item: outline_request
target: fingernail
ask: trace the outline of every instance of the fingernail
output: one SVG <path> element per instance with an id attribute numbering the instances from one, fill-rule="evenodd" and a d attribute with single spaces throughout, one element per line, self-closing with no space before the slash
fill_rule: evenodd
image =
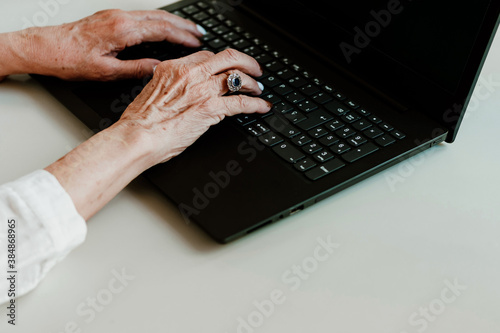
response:
<path id="1" fill-rule="evenodd" d="M 273 105 L 271 102 L 267 101 L 266 101 L 269 107 L 269 109 L 272 109 Z"/>
<path id="2" fill-rule="evenodd" d="M 196 26 L 198 31 L 203 35 L 206 35 L 207 33 L 207 32 L 203 27 L 198 24 Z"/>
<path id="3" fill-rule="evenodd" d="M 154 66 L 153 69 L 153 75 L 155 73 L 157 66 Z"/>
<path id="4" fill-rule="evenodd" d="M 257 81 L 258 86 L 262 92 L 263 90 L 264 92 L 264 85 L 260 82 Z"/>
<path id="5" fill-rule="evenodd" d="M 259 64 L 261 71 L 262 74 L 264 74 L 264 68 L 262 64 Z"/>

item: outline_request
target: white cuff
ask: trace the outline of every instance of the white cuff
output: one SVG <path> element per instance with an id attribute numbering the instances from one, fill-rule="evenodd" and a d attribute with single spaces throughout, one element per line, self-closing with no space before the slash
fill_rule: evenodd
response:
<path id="1" fill-rule="evenodd" d="M 0 187 L 0 214 L 2 218 L 0 230 L 0 243 L 6 244 L 7 236 L 7 219 L 14 219 L 16 223 L 16 268 L 18 272 L 17 297 L 34 288 L 54 265 L 61 260 L 72 250 L 84 241 L 87 230 L 85 221 L 78 213 L 70 197 L 52 174 L 44 170 L 39 170 Z M 6 258 L 1 258 L 0 267 L 6 265 Z M 0 303 L 4 302 L 5 293 L 1 293 L 0 298 Z M 6 282 L 0 281 L 0 287 Z"/>

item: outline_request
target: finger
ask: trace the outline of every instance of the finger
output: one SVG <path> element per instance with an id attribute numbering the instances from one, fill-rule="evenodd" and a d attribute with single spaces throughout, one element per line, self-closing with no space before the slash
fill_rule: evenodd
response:
<path id="1" fill-rule="evenodd" d="M 153 10 L 151 11 L 130 11 L 129 14 L 134 18 L 141 21 L 148 20 L 162 20 L 167 21 L 173 24 L 178 28 L 186 30 L 190 32 L 196 36 L 201 37 L 203 34 L 195 23 L 191 21 L 170 13 L 163 10 Z"/>
<path id="2" fill-rule="evenodd" d="M 262 70 L 258 62 L 253 58 L 245 54 L 234 49 L 227 49 L 215 55 L 203 63 L 203 64 L 209 72 L 209 73 L 213 75 L 228 71 L 232 69 L 236 69 L 256 77 L 262 76 Z"/>
<path id="3" fill-rule="evenodd" d="M 249 93 L 258 96 L 263 93 L 263 85 L 258 83 L 255 79 L 241 72 L 237 71 L 231 71 L 219 74 L 213 77 L 215 83 L 219 89 L 222 87 L 221 96 L 226 94 L 230 91 L 228 85 L 228 79 L 231 74 L 235 73 L 239 74 L 241 78 L 242 86 L 239 91 L 245 93 Z"/>
<path id="4" fill-rule="evenodd" d="M 214 52 L 203 50 L 205 51 L 199 51 L 190 55 L 184 57 L 179 60 L 182 61 L 192 63 L 198 63 L 203 62 L 210 58 L 214 56 Z"/>
<path id="5" fill-rule="evenodd" d="M 180 44 L 189 47 L 198 47 L 202 45 L 199 39 L 189 31 L 179 28 L 170 22 L 158 20 L 154 20 L 152 21 L 146 21 L 138 23 L 133 31 L 136 41 L 143 42 L 151 42 L 168 41 L 175 44 Z"/>
<path id="6" fill-rule="evenodd" d="M 107 74 L 100 79 L 104 81 L 124 79 L 141 78 L 154 74 L 154 68 L 158 66 L 161 62 L 159 60 L 153 59 L 128 60 L 124 61 L 115 58 L 109 57 L 104 60 L 103 66 L 109 70 L 102 71 Z"/>
<path id="7" fill-rule="evenodd" d="M 222 112 L 227 116 L 231 116 L 242 113 L 265 113 L 270 111 L 273 105 L 269 102 L 257 97 L 252 97 L 244 95 L 231 95 L 229 96 L 224 96 L 219 98 L 223 106 Z"/>

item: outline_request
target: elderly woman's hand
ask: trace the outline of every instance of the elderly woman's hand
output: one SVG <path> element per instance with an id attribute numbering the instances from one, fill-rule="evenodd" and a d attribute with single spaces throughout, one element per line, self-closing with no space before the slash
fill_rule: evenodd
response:
<path id="1" fill-rule="evenodd" d="M 199 52 L 187 57 L 176 60 L 165 61 L 158 66 L 152 80 L 126 110 L 119 121 L 133 127 L 138 127 L 148 135 L 154 148 L 152 164 L 163 162 L 179 154 L 194 142 L 213 125 L 217 124 L 226 116 L 231 116 L 239 113 L 268 112 L 272 104 L 261 99 L 244 95 L 227 95 L 229 90 L 227 80 L 229 75 L 235 73 L 240 75 L 242 82 L 241 92 L 257 95 L 262 94 L 261 86 L 250 76 L 257 77 L 262 76 L 262 69 L 256 60 L 247 55 L 232 49 L 228 49 L 215 55 L 207 51 Z"/>
<path id="2" fill-rule="evenodd" d="M 54 76 L 69 80 L 97 80 L 102 81 L 129 78 L 138 78 L 153 74 L 153 68 L 161 62 L 155 59 L 146 59 L 123 61 L 116 59 L 117 53 L 127 47 L 145 42 L 166 41 L 191 47 L 201 46 L 198 38 L 202 36 L 202 29 L 192 22 L 161 10 L 147 11 L 139 11 L 105 10 L 76 22 L 55 26 L 37 28 L 37 27 L 0 35 L 0 43 L 3 49 L 0 54 L 4 63 L 0 65 L 0 77 L 10 74 L 23 73 L 33 73 Z"/>
<path id="3" fill-rule="evenodd" d="M 131 103 L 118 122 L 89 139 L 61 159 L 45 168 L 55 176 L 70 195 L 78 211 L 86 219 L 93 215 L 133 179 L 151 166 L 166 161 L 179 154 L 196 140 L 213 125 L 221 121 L 224 117 L 241 113 L 266 112 L 270 110 L 271 104 L 257 97 L 228 93 L 227 77 L 232 73 L 240 74 L 243 84 L 241 91 L 256 96 L 262 93 L 259 85 L 251 76 L 257 77 L 262 75 L 262 70 L 256 60 L 242 53 L 230 49 L 217 54 L 205 51 L 199 52 L 184 58 L 164 62 L 159 65 L 152 79 L 137 98 Z"/>

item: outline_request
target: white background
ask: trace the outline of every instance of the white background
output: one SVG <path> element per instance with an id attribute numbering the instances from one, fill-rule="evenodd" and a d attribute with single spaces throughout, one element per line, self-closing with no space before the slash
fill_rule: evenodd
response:
<path id="1" fill-rule="evenodd" d="M 173 205 L 144 180 L 136 180 L 90 221 L 86 242 L 55 268 L 35 291 L 18 300 L 18 325 L 14 328 L 7 326 L 4 305 L 0 310 L 0 332 L 7 332 L 224 332 L 237 332 L 238 318 L 258 318 L 255 302 L 268 300 L 273 289 L 283 292 L 284 303 L 275 306 L 274 312 L 260 322 L 259 328 L 239 332 L 368 332 L 372 333 L 455 332 L 500 333 L 500 241 L 499 175 L 500 159 L 498 140 L 500 85 L 483 84 L 476 87 L 475 97 L 454 145 L 443 144 L 411 160 L 396 166 L 338 194 L 299 214 L 228 245 L 218 245 L 192 225 L 186 225 Z M 0 84 L 0 184 L 52 163 L 85 138 L 85 126 L 28 76 L 17 76 Z M 76 20 L 105 8 L 150 9 L 166 5 L 169 1 L 67 0 L 47 22 L 55 24 Z M 0 32 L 22 29 L 25 19 L 31 20 L 43 10 L 37 0 L 16 0 L 0 4 Z M 282 277 L 294 265 L 310 264 L 319 239 L 329 238 L 341 245 L 294 290 Z M 122 269 L 135 278 L 88 322 L 89 317 L 77 314 L 77 308 L 86 309 L 87 298 L 104 297 L 109 284 Z M 500 83 L 500 45 L 496 42 L 482 73 L 482 80 Z M 453 295 L 447 288 L 446 281 L 467 287 L 448 304 L 441 301 L 442 295 L 449 300 Z M 434 307 L 426 321 L 418 315 L 420 309 Z M 408 322 L 413 315 L 419 324 Z"/>

